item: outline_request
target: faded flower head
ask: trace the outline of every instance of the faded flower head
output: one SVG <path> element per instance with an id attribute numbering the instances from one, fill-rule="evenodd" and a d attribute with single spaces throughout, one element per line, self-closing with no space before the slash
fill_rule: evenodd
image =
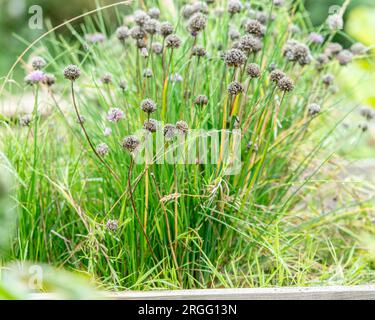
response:
<path id="1" fill-rule="evenodd" d="M 259 39 L 259 38 L 253 36 L 249 34 L 250 35 L 246 35 L 240 38 L 238 46 L 239 49 L 247 53 L 246 54 L 259 52 L 262 48 L 262 43 Z"/>
<path id="2" fill-rule="evenodd" d="M 192 48 L 192 54 L 193 56 L 202 57 L 206 55 L 207 53 L 207 52 L 204 47 L 197 45 Z"/>
<path id="3" fill-rule="evenodd" d="M 166 141 L 170 141 L 171 140 L 175 137 L 178 132 L 176 126 L 172 124 L 166 124 L 164 127 L 164 136 Z"/>
<path id="4" fill-rule="evenodd" d="M 323 76 L 322 80 L 325 85 L 329 86 L 333 84 L 334 80 L 334 76 L 330 74 L 327 74 Z"/>
<path id="5" fill-rule="evenodd" d="M 228 12 L 233 15 L 234 14 L 241 12 L 242 8 L 243 8 L 242 3 L 238 0 L 229 0 L 228 3 Z"/>
<path id="6" fill-rule="evenodd" d="M 350 49 L 353 54 L 356 55 L 365 55 L 367 53 L 368 49 L 364 44 L 358 42 L 353 44 Z"/>
<path id="7" fill-rule="evenodd" d="M 136 10 L 138 11 L 135 11 L 133 16 L 134 20 L 134 21 L 138 26 L 143 27 L 148 20 L 150 19 L 149 15 L 145 12 L 141 10 Z"/>
<path id="8" fill-rule="evenodd" d="M 112 108 L 108 111 L 107 118 L 108 121 L 117 123 L 118 122 L 122 119 L 124 118 L 124 113 L 121 109 L 117 108 Z"/>
<path id="9" fill-rule="evenodd" d="M 366 106 L 362 106 L 360 109 L 360 115 L 366 119 L 367 120 L 373 120 L 371 119 L 375 118 L 375 112 L 373 108 Z"/>
<path id="10" fill-rule="evenodd" d="M 231 95 L 235 96 L 243 92 L 244 90 L 243 85 L 240 83 L 236 81 L 232 82 L 231 82 L 228 87 L 228 93 Z"/>
<path id="11" fill-rule="evenodd" d="M 280 80 L 277 85 L 278 85 L 278 87 L 281 91 L 288 92 L 292 91 L 294 88 L 294 82 L 288 77 L 286 76 Z"/>
<path id="12" fill-rule="evenodd" d="M 230 27 L 228 34 L 229 37 L 232 41 L 237 40 L 240 38 L 241 34 L 235 27 Z"/>
<path id="13" fill-rule="evenodd" d="M 123 41 L 124 41 L 129 37 L 130 33 L 130 32 L 127 26 L 121 26 L 117 28 L 116 32 L 116 36 L 118 40 Z"/>
<path id="14" fill-rule="evenodd" d="M 141 102 L 141 108 L 144 112 L 149 114 L 155 112 L 157 109 L 156 103 L 152 100 L 148 98 Z"/>
<path id="15" fill-rule="evenodd" d="M 152 42 L 152 49 L 155 54 L 161 54 L 163 50 L 163 48 L 162 44 L 158 42 L 154 42 L 153 44 Z"/>
<path id="16" fill-rule="evenodd" d="M 246 31 L 250 34 L 252 35 L 260 38 L 264 36 L 266 31 L 265 26 L 261 24 L 258 20 L 249 19 L 246 24 L 245 27 Z"/>
<path id="17" fill-rule="evenodd" d="M 340 65 L 343 66 L 348 65 L 353 59 L 353 55 L 351 51 L 347 50 L 342 50 L 341 52 L 337 54 L 336 58 Z"/>
<path id="18" fill-rule="evenodd" d="M 131 153 L 132 153 L 138 148 L 140 144 L 140 140 L 135 136 L 131 135 L 132 136 L 128 136 L 123 139 L 122 144 L 123 148 L 127 151 Z"/>
<path id="19" fill-rule="evenodd" d="M 35 70 L 28 74 L 24 79 L 27 84 L 32 85 L 40 83 L 44 81 L 45 77 L 44 73 L 43 72 L 39 70 Z"/>
<path id="20" fill-rule="evenodd" d="M 231 49 L 227 51 L 224 57 L 224 60 L 228 67 L 238 67 L 242 66 L 245 62 L 246 61 L 246 57 L 244 53 L 241 50 L 237 49 Z"/>
<path id="21" fill-rule="evenodd" d="M 96 152 L 101 156 L 104 156 L 108 154 L 109 150 L 109 149 L 108 145 L 104 143 L 100 143 L 96 148 Z"/>
<path id="22" fill-rule="evenodd" d="M 167 36 L 165 40 L 165 44 L 167 48 L 175 49 L 179 48 L 181 44 L 181 40 L 178 36 L 174 34 L 171 34 Z"/>
<path id="23" fill-rule="evenodd" d="M 125 91 L 127 88 L 127 82 L 125 80 L 121 80 L 119 83 L 119 88 L 123 91 Z"/>
<path id="24" fill-rule="evenodd" d="M 177 129 L 179 133 L 186 134 L 189 130 L 188 124 L 185 121 L 181 120 L 176 123 L 176 129 Z"/>
<path id="25" fill-rule="evenodd" d="M 253 64 L 249 64 L 246 69 L 247 74 L 252 78 L 256 78 L 260 77 L 261 71 L 260 73 L 260 68 L 258 64 L 252 63 Z"/>
<path id="26" fill-rule="evenodd" d="M 144 69 L 143 73 L 143 77 L 146 78 L 151 78 L 153 76 L 153 72 L 152 69 L 148 68 L 146 69 Z"/>
<path id="27" fill-rule="evenodd" d="M 313 116 L 319 113 L 321 109 L 320 105 L 319 105 L 315 103 L 308 105 L 308 113 L 312 116 Z"/>
<path id="28" fill-rule="evenodd" d="M 45 62 L 44 58 L 37 56 L 38 57 L 34 57 L 31 62 L 32 66 L 34 70 L 39 70 L 43 69 L 46 65 L 46 60 Z"/>
<path id="29" fill-rule="evenodd" d="M 290 61 L 297 61 L 301 66 L 306 65 L 310 63 L 312 59 L 309 47 L 306 45 L 297 41 L 293 40 L 290 40 L 285 44 L 284 49 L 284 56 Z"/>
<path id="30" fill-rule="evenodd" d="M 278 69 L 274 70 L 273 70 L 270 75 L 270 78 L 272 82 L 277 83 L 286 76 L 284 72 Z"/>
<path id="31" fill-rule="evenodd" d="M 200 95 L 196 97 L 195 102 L 194 100 L 195 105 L 202 106 L 206 105 L 208 104 L 208 100 L 207 96 L 203 95 Z"/>
<path id="32" fill-rule="evenodd" d="M 146 35 L 146 31 L 142 28 L 139 26 L 134 26 L 134 27 L 130 29 L 130 35 L 133 39 L 137 40 L 140 39 L 144 39 Z"/>
<path id="33" fill-rule="evenodd" d="M 170 22 L 166 21 L 165 22 L 161 22 L 159 26 L 159 32 L 163 37 L 167 37 L 168 35 L 172 34 L 174 29 L 172 24 Z"/>
<path id="34" fill-rule="evenodd" d="M 106 39 L 105 35 L 101 33 L 92 33 L 94 34 L 89 34 L 85 35 L 85 37 L 86 41 L 93 44 L 100 43 L 104 42 Z"/>
<path id="35" fill-rule="evenodd" d="M 103 135 L 107 137 L 111 135 L 112 133 L 112 129 L 108 127 L 106 127 L 105 129 L 104 127 L 103 134 Z"/>
<path id="36" fill-rule="evenodd" d="M 192 16 L 191 17 L 188 22 L 188 31 L 194 36 L 195 36 L 206 27 L 207 19 L 207 17 L 203 14 L 199 12 L 197 13 L 196 13 Z"/>
<path id="37" fill-rule="evenodd" d="M 26 127 L 30 126 L 31 122 L 31 116 L 29 115 L 23 115 L 19 117 L 19 124 L 22 126 Z"/>
<path id="38" fill-rule="evenodd" d="M 74 81 L 78 79 L 80 77 L 81 73 L 80 69 L 75 65 L 68 65 L 64 70 L 64 77 L 69 80 Z"/>
<path id="39" fill-rule="evenodd" d="M 152 35 L 156 34 L 159 28 L 159 21 L 155 19 L 149 19 L 144 25 L 144 27 L 145 31 L 151 35 Z"/>
<path id="40" fill-rule="evenodd" d="M 56 82 L 56 77 L 52 74 L 46 74 L 44 75 L 43 84 L 44 84 L 50 87 L 51 86 L 55 84 Z"/>
<path id="41" fill-rule="evenodd" d="M 106 226 L 107 230 L 112 232 L 117 231 L 118 227 L 118 221 L 116 220 L 111 220 L 111 219 L 107 221 Z"/>
<path id="42" fill-rule="evenodd" d="M 107 84 L 107 85 L 112 83 L 112 75 L 110 74 L 106 74 L 101 77 L 101 81 L 103 84 Z"/>
<path id="43" fill-rule="evenodd" d="M 329 16 L 327 20 L 327 24 L 330 30 L 335 31 L 343 29 L 344 25 L 344 23 L 343 18 L 341 14 L 336 13 Z"/>
<path id="44" fill-rule="evenodd" d="M 321 70 L 329 63 L 329 59 L 326 54 L 320 54 L 316 57 L 315 61 L 316 60 L 317 69 L 320 70 Z"/>
<path id="45" fill-rule="evenodd" d="M 336 55 L 343 50 L 343 48 L 341 44 L 337 43 L 329 43 L 326 48 L 324 52 L 329 58 L 331 58 Z"/>
<path id="46" fill-rule="evenodd" d="M 309 40 L 313 43 L 318 44 L 322 44 L 324 41 L 324 36 L 323 36 L 320 34 L 315 32 L 311 32 L 309 36 Z"/>
<path id="47" fill-rule="evenodd" d="M 149 119 L 144 122 L 143 129 L 152 133 L 156 132 L 158 128 L 159 124 L 157 120 L 153 119 Z"/>
<path id="48" fill-rule="evenodd" d="M 154 19 L 159 19 L 160 15 L 160 11 L 157 7 L 153 7 L 149 9 L 147 13 L 149 17 L 153 18 Z"/>

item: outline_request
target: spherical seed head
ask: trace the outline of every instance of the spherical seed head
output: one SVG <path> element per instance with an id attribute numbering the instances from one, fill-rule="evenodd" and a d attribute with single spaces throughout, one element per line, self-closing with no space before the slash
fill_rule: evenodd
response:
<path id="1" fill-rule="evenodd" d="M 125 89 L 126 91 L 127 86 L 127 82 L 125 80 L 121 80 L 119 83 L 119 88 L 124 91 Z"/>
<path id="2" fill-rule="evenodd" d="M 228 87 L 228 93 L 231 95 L 235 96 L 243 92 L 244 90 L 243 85 L 240 83 L 236 81 L 232 82 L 231 82 Z"/>
<path id="3" fill-rule="evenodd" d="M 158 128 L 159 124 L 157 120 L 153 119 L 149 119 L 144 122 L 143 129 L 152 133 L 156 132 Z"/>
<path id="4" fill-rule="evenodd" d="M 285 77 L 281 79 L 278 83 L 278 87 L 281 91 L 288 92 L 292 91 L 294 88 L 294 83 L 289 77 L 285 76 Z"/>
<path id="5" fill-rule="evenodd" d="M 169 35 L 165 38 L 165 44 L 167 48 L 175 49 L 179 48 L 181 44 L 181 40 L 177 35 L 173 34 Z"/>
<path id="6" fill-rule="evenodd" d="M 153 75 L 152 69 L 148 68 L 146 69 L 144 69 L 143 73 L 143 77 L 146 78 L 151 78 Z"/>
<path id="7" fill-rule="evenodd" d="M 147 47 L 147 43 L 145 39 L 141 38 L 143 39 L 137 39 L 136 41 L 136 45 L 138 49 L 142 49 Z"/>
<path id="8" fill-rule="evenodd" d="M 367 53 L 368 49 L 366 46 L 361 43 L 358 42 L 358 43 L 353 44 L 350 49 L 353 54 L 356 55 L 365 55 Z"/>
<path id="9" fill-rule="evenodd" d="M 207 52 L 204 47 L 197 45 L 193 47 L 192 52 L 193 56 L 203 57 L 204 56 L 208 53 Z"/>
<path id="10" fill-rule="evenodd" d="M 194 105 L 203 106 L 208 104 L 208 100 L 207 96 L 203 95 L 198 95 L 195 100 L 194 102 L 196 104 Z"/>
<path id="11" fill-rule="evenodd" d="M 272 82 L 277 83 L 286 76 L 284 72 L 278 69 L 274 70 L 273 70 L 270 75 L 270 78 Z"/>
<path id="12" fill-rule="evenodd" d="M 329 43 L 326 48 L 324 52 L 329 58 L 331 58 L 335 56 L 340 52 L 344 49 L 343 48 L 341 44 L 337 43 Z"/>
<path id="13" fill-rule="evenodd" d="M 108 220 L 106 224 L 106 226 L 107 230 L 112 232 L 117 231 L 118 227 L 118 221 L 116 220 Z"/>
<path id="14" fill-rule="evenodd" d="M 26 127 L 30 126 L 31 122 L 31 118 L 30 115 L 23 115 L 19 117 L 19 124 L 22 126 Z"/>
<path id="15" fill-rule="evenodd" d="M 198 1 L 192 4 L 193 12 L 194 13 L 201 12 L 199 13 L 207 14 L 209 13 L 209 9 L 206 3 L 201 1 Z"/>
<path id="16" fill-rule="evenodd" d="M 241 12 L 242 8 L 243 8 L 242 3 L 238 0 L 229 0 L 228 3 L 228 12 L 233 15 L 234 14 Z"/>
<path id="17" fill-rule="evenodd" d="M 164 127 L 164 136 L 166 141 L 172 140 L 176 135 L 178 131 L 177 130 L 176 126 L 172 124 L 166 124 Z"/>
<path id="18" fill-rule="evenodd" d="M 107 118 L 108 121 L 117 123 L 118 122 L 122 119 L 124 118 L 124 113 L 121 109 L 117 108 L 112 108 L 108 111 Z"/>
<path id="19" fill-rule="evenodd" d="M 257 38 L 251 35 L 244 35 L 246 36 L 241 37 L 239 41 L 238 47 L 243 51 L 249 54 L 250 53 L 254 53 L 259 52 L 262 48 L 262 42 Z"/>
<path id="20" fill-rule="evenodd" d="M 186 134 L 189 130 L 188 124 L 184 121 L 181 120 L 176 123 L 176 127 L 179 133 Z"/>
<path id="21" fill-rule="evenodd" d="M 316 57 L 316 62 L 317 68 L 318 70 L 322 70 L 326 65 L 329 61 L 329 59 L 325 54 L 321 54 Z"/>
<path id="22" fill-rule="evenodd" d="M 194 36 L 195 36 L 206 27 L 207 20 L 207 16 L 199 12 L 191 16 L 188 22 L 188 29 L 190 33 Z"/>
<path id="23" fill-rule="evenodd" d="M 188 4 L 182 7 L 181 13 L 183 17 L 183 18 L 188 19 L 195 13 L 194 8 L 192 5 Z"/>
<path id="24" fill-rule="evenodd" d="M 130 33 L 129 28 L 126 26 L 121 26 L 117 28 L 116 32 L 116 36 L 118 40 L 123 41 L 124 41 L 129 37 Z"/>
<path id="25" fill-rule="evenodd" d="M 261 71 L 260 73 L 260 68 L 258 64 L 253 63 L 248 65 L 246 71 L 248 75 L 252 78 L 256 78 L 260 77 Z"/>
<path id="26" fill-rule="evenodd" d="M 44 84 L 50 87 L 51 86 L 55 84 L 56 82 L 56 77 L 52 74 L 46 74 L 44 75 L 43 84 Z"/>
<path id="27" fill-rule="evenodd" d="M 347 50 L 342 50 L 336 57 L 336 58 L 341 66 L 345 66 L 352 62 L 354 56 L 353 55 L 351 51 Z"/>
<path id="28" fill-rule="evenodd" d="M 259 21 L 251 19 L 250 18 L 247 22 L 245 27 L 247 32 L 250 34 L 260 38 L 264 36 L 266 31 L 265 27 Z"/>
<path id="29" fill-rule="evenodd" d="M 155 54 L 161 54 L 163 50 L 163 48 L 162 44 L 158 42 L 154 42 L 153 44 L 152 42 L 152 49 Z"/>
<path id="30" fill-rule="evenodd" d="M 294 40 L 289 40 L 285 45 L 283 51 L 284 49 L 283 55 L 290 61 L 296 61 L 301 65 L 305 65 L 310 63 L 312 59 L 309 47 L 306 45 L 302 43 L 300 43 Z"/>
<path id="31" fill-rule="evenodd" d="M 149 15 L 145 12 L 141 10 L 136 10 L 138 11 L 135 11 L 133 16 L 134 20 L 134 21 L 138 26 L 143 27 L 148 20 L 150 19 Z"/>
<path id="32" fill-rule="evenodd" d="M 31 62 L 32 66 L 34 70 L 40 70 L 44 68 L 46 64 L 46 62 L 42 57 L 36 56 L 38 57 L 34 57 Z"/>
<path id="33" fill-rule="evenodd" d="M 322 79 L 323 83 L 328 86 L 332 85 L 334 81 L 334 76 L 330 74 L 326 74 L 328 75 L 324 75 Z"/>
<path id="34" fill-rule="evenodd" d="M 371 119 L 375 118 L 375 113 L 374 109 L 367 106 L 362 106 L 360 109 L 360 115 L 368 120 L 373 120 Z"/>
<path id="35" fill-rule="evenodd" d="M 313 116 L 319 113 L 321 109 L 320 105 L 319 105 L 315 103 L 308 105 L 308 113 L 312 116 Z"/>
<path id="36" fill-rule="evenodd" d="M 242 66 L 245 62 L 246 61 L 246 57 L 244 53 L 241 50 L 237 49 L 231 49 L 227 51 L 224 57 L 224 60 L 228 67 L 238 67 Z"/>
<path id="37" fill-rule="evenodd" d="M 104 143 L 100 143 L 96 148 L 96 152 L 101 156 L 104 156 L 108 154 L 109 150 L 109 149 L 108 145 Z"/>
<path id="38" fill-rule="evenodd" d="M 39 70 L 35 70 L 28 74 L 24 79 L 26 83 L 27 84 L 32 85 L 37 84 L 43 82 L 45 78 L 45 74 L 41 71 Z"/>
<path id="39" fill-rule="evenodd" d="M 261 23 L 263 25 L 265 25 L 267 22 L 269 18 L 269 13 L 267 12 L 261 11 L 257 11 L 256 14 L 255 19 Z M 273 18 L 272 16 L 271 19 Z"/>
<path id="40" fill-rule="evenodd" d="M 134 26 L 130 31 L 130 36 L 134 39 L 143 39 L 146 35 L 146 31 L 142 28 L 139 26 Z"/>
<path id="41" fill-rule="evenodd" d="M 229 30 L 228 35 L 231 40 L 234 41 L 239 39 L 241 35 L 239 31 L 236 28 L 232 27 Z"/>
<path id="42" fill-rule="evenodd" d="M 111 84 L 112 82 L 112 75 L 110 74 L 106 74 L 101 77 L 101 82 L 104 84 Z"/>
<path id="43" fill-rule="evenodd" d="M 156 103 L 152 100 L 147 98 L 141 102 L 141 108 L 144 112 L 149 114 L 155 112 L 157 109 Z"/>
<path id="44" fill-rule="evenodd" d="M 140 144 L 140 140 L 135 136 L 131 136 L 133 135 L 125 137 L 122 143 L 123 148 L 127 151 L 131 153 L 135 151 L 139 146 Z"/>
<path id="45" fill-rule="evenodd" d="M 80 77 L 81 73 L 80 69 L 75 65 L 68 65 L 64 70 L 64 77 L 69 80 L 74 81 L 78 79 Z"/>
<path id="46" fill-rule="evenodd" d="M 327 20 L 327 24 L 330 30 L 335 31 L 343 29 L 344 25 L 344 23 L 343 18 L 341 14 L 333 14 L 329 16 Z"/>
<path id="47" fill-rule="evenodd" d="M 152 35 L 156 34 L 159 29 L 159 21 L 155 19 L 150 19 L 145 23 L 144 27 L 145 31 L 149 34 Z"/>
<path id="48" fill-rule="evenodd" d="M 169 22 L 165 21 L 165 22 L 160 23 L 159 28 L 159 32 L 163 37 L 167 37 L 168 35 L 172 34 L 174 29 L 172 24 Z"/>
<path id="49" fill-rule="evenodd" d="M 147 13 L 148 13 L 149 17 L 153 18 L 154 19 L 159 19 L 160 15 L 160 11 L 157 7 L 153 7 L 149 9 Z"/>
<path id="50" fill-rule="evenodd" d="M 269 65 L 268 70 L 271 72 L 277 69 L 277 66 L 275 62 L 273 62 Z"/>

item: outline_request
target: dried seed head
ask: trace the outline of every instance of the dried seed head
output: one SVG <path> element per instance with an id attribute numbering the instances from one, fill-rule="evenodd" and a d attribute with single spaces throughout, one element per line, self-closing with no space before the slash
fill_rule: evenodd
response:
<path id="1" fill-rule="evenodd" d="M 252 63 L 253 64 L 249 64 L 246 69 L 247 74 L 252 78 L 256 78 L 260 77 L 261 71 L 260 73 L 260 68 L 258 64 Z"/>
<path id="2" fill-rule="evenodd" d="M 327 24 L 330 30 L 335 31 L 343 29 L 344 25 L 344 22 L 341 14 L 333 14 L 329 16 L 327 20 Z"/>
<path id="3" fill-rule="evenodd" d="M 166 124 L 164 127 L 164 136 L 166 141 L 170 141 L 171 140 L 175 137 L 178 132 L 176 126 L 172 124 Z"/>
<path id="4" fill-rule="evenodd" d="M 110 74 L 105 74 L 105 75 L 101 77 L 101 82 L 104 84 L 111 84 L 112 82 L 112 75 Z"/>
<path id="5" fill-rule="evenodd" d="M 203 95 L 200 95 L 196 97 L 195 102 L 194 100 L 195 105 L 202 106 L 206 105 L 208 104 L 208 100 L 207 96 Z"/>
<path id="6" fill-rule="evenodd" d="M 118 122 L 122 119 L 124 118 L 124 114 L 122 110 L 118 108 L 112 108 L 108 111 L 107 118 L 108 121 L 117 123 Z"/>
<path id="7" fill-rule="evenodd" d="M 308 46 L 302 43 L 300 43 L 294 40 L 289 40 L 284 47 L 284 56 L 290 61 L 296 61 L 301 65 L 305 65 L 309 64 L 312 60 L 310 50 Z"/>
<path id="8" fill-rule="evenodd" d="M 38 57 L 34 57 L 31 62 L 32 66 L 34 70 L 39 70 L 43 69 L 46 65 L 46 61 L 41 57 L 37 56 Z"/>
<path id="9" fill-rule="evenodd" d="M 144 122 L 143 129 L 152 133 L 156 132 L 158 128 L 159 124 L 157 120 L 153 119 L 149 119 Z"/>
<path id="10" fill-rule="evenodd" d="M 236 81 L 232 82 L 231 82 L 228 87 L 228 93 L 231 95 L 235 96 L 243 92 L 244 90 L 243 85 L 240 83 Z"/>
<path id="11" fill-rule="evenodd" d="M 319 113 L 321 109 L 320 105 L 319 105 L 315 103 L 308 105 L 308 113 L 312 116 L 313 116 Z"/>
<path id="12" fill-rule="evenodd" d="M 152 49 L 155 54 L 161 54 L 163 50 L 163 48 L 162 44 L 158 42 L 154 42 L 153 44 L 152 42 Z"/>
<path id="13" fill-rule="evenodd" d="M 168 35 L 172 34 L 174 29 L 172 24 L 169 22 L 165 21 L 165 22 L 160 23 L 159 28 L 159 32 L 163 37 L 167 37 Z"/>
<path id="14" fill-rule="evenodd" d="M 153 7 L 149 9 L 148 12 L 149 17 L 153 18 L 154 19 L 159 19 L 160 15 L 160 11 L 157 7 Z"/>
<path id="15" fill-rule="evenodd" d="M 31 122 L 31 116 L 29 115 L 23 115 L 19 117 L 19 124 L 22 126 L 26 127 L 30 126 Z"/>
<path id="16" fill-rule="evenodd" d="M 277 66 L 275 62 L 273 62 L 268 66 L 268 70 L 271 72 L 277 69 Z"/>
<path id="17" fill-rule="evenodd" d="M 207 53 L 204 47 L 197 45 L 193 47 L 192 51 L 192 55 L 195 56 L 202 57 L 206 55 Z"/>
<path id="18" fill-rule="evenodd" d="M 355 55 L 365 55 L 367 53 L 368 49 L 366 46 L 361 43 L 356 43 L 352 45 L 350 51 Z"/>
<path id="19" fill-rule="evenodd" d="M 128 27 L 124 26 L 119 26 L 116 31 L 116 35 L 117 39 L 121 41 L 125 41 L 129 36 L 130 35 L 130 31 L 129 31 Z"/>
<path id="20" fill-rule="evenodd" d="M 146 31 L 142 28 L 139 26 L 134 26 L 134 27 L 130 29 L 130 35 L 133 39 L 137 40 L 138 39 L 144 39 L 146 35 Z"/>
<path id="21" fill-rule="evenodd" d="M 138 26 L 143 27 L 148 20 L 150 19 L 149 15 L 145 12 L 141 10 L 138 10 L 134 13 L 133 18 L 134 16 L 134 21 Z"/>
<path id="22" fill-rule="evenodd" d="M 289 30 L 292 35 L 297 34 L 301 33 L 301 30 L 299 26 L 295 24 L 294 24 L 292 25 L 291 26 Z"/>
<path id="23" fill-rule="evenodd" d="M 64 77 L 69 80 L 74 81 L 78 79 L 80 77 L 81 73 L 80 69 L 75 65 L 68 65 L 64 70 Z"/>
<path id="24" fill-rule="evenodd" d="M 232 27 L 229 30 L 228 35 L 231 40 L 234 41 L 239 39 L 241 35 L 239 31 L 236 28 Z"/>
<path id="25" fill-rule="evenodd" d="M 142 49 L 147 47 L 147 43 L 145 39 L 138 39 L 137 38 L 136 43 L 138 49 Z"/>
<path id="26" fill-rule="evenodd" d="M 189 130 L 188 124 L 184 121 L 181 120 L 176 123 L 176 127 L 179 133 L 186 134 Z"/>
<path id="27" fill-rule="evenodd" d="M 51 86 L 55 84 L 56 82 L 56 77 L 52 74 L 46 74 L 44 75 L 43 84 L 44 84 L 50 87 Z"/>
<path id="28" fill-rule="evenodd" d="M 237 49 L 231 49 L 227 51 L 224 57 L 224 60 L 228 67 L 238 67 L 242 66 L 245 62 L 246 61 L 246 57 L 244 53 L 241 50 Z"/>
<path id="29" fill-rule="evenodd" d="M 229 0 L 228 3 L 228 12 L 232 15 L 236 14 L 237 13 L 241 12 L 242 8 L 243 8 L 242 3 L 238 0 Z"/>
<path id="30" fill-rule="evenodd" d="M 316 64 L 317 68 L 319 71 L 323 69 L 329 62 L 329 58 L 324 54 L 321 54 L 316 57 Z"/>
<path id="31" fill-rule="evenodd" d="M 133 135 L 125 137 L 123 141 L 122 142 L 122 147 L 127 151 L 131 153 L 135 151 L 139 146 L 140 144 L 140 140 L 135 136 L 131 136 Z"/>
<path id="32" fill-rule="evenodd" d="M 375 111 L 371 108 L 367 106 L 362 106 L 360 109 L 360 115 L 365 118 L 367 119 L 365 120 L 371 120 L 375 118 Z"/>
<path id="33" fill-rule="evenodd" d="M 255 19 L 261 23 L 262 25 L 266 25 L 268 21 L 269 17 L 269 13 L 267 12 L 261 11 L 257 11 L 255 17 Z M 270 18 L 272 19 L 276 18 L 274 17 L 274 16 Z"/>
<path id="34" fill-rule="evenodd" d="M 183 18 L 188 19 L 195 13 L 194 8 L 192 5 L 188 4 L 182 7 L 181 13 L 183 17 Z"/>
<path id="35" fill-rule="evenodd" d="M 207 19 L 207 17 L 203 14 L 199 12 L 197 13 L 196 13 L 192 16 L 191 17 L 188 22 L 188 31 L 194 36 L 195 36 L 206 27 Z"/>
<path id="36" fill-rule="evenodd" d="M 326 48 L 324 52 L 330 59 L 337 55 L 337 54 L 343 50 L 343 48 L 341 44 L 337 43 L 329 43 Z"/>
<path id="37" fill-rule="evenodd" d="M 260 38 L 264 36 L 266 31 L 265 26 L 260 23 L 259 21 L 251 19 L 249 19 L 246 24 L 245 28 L 248 33 L 255 36 Z"/>
<path id="38" fill-rule="evenodd" d="M 348 50 L 342 50 L 336 57 L 336 58 L 341 66 L 345 66 L 352 62 L 353 58 L 353 54 Z"/>
<path id="39" fill-rule="evenodd" d="M 108 145 L 104 143 L 100 143 L 96 148 L 96 152 L 101 156 L 106 156 L 108 154 L 109 150 L 109 149 Z"/>
<path id="40" fill-rule="evenodd" d="M 288 77 L 286 76 L 280 80 L 277 85 L 278 85 L 278 87 L 281 91 L 288 92 L 292 91 L 294 88 L 294 82 Z"/>
<path id="41" fill-rule="evenodd" d="M 241 37 L 239 41 L 238 48 L 243 51 L 249 54 L 250 53 L 254 53 L 259 52 L 262 48 L 262 42 L 257 38 L 251 35 L 246 35 L 242 37 Z"/>
<path id="42" fill-rule="evenodd" d="M 328 86 L 332 85 L 334 81 L 334 76 L 330 74 L 326 74 L 328 75 L 324 75 L 322 79 L 323 83 Z"/>
<path id="43" fill-rule="evenodd" d="M 157 109 L 156 103 L 152 100 L 147 98 L 141 102 L 141 108 L 144 112 L 149 114 L 155 112 Z"/>
<path id="44" fill-rule="evenodd" d="M 274 70 L 273 70 L 270 75 L 270 78 L 272 82 L 277 83 L 286 76 L 284 72 L 278 69 Z"/>
<path id="45" fill-rule="evenodd" d="M 145 23 L 144 27 L 145 31 L 151 35 L 152 35 L 156 34 L 159 29 L 159 21 L 155 19 L 150 19 Z"/>
<path id="46" fill-rule="evenodd" d="M 146 69 L 144 69 L 143 73 L 143 77 L 146 78 L 151 78 L 153 75 L 152 69 L 148 68 Z"/>
<path id="47" fill-rule="evenodd" d="M 118 227 L 118 221 L 116 220 L 108 220 L 106 224 L 106 226 L 107 230 L 113 232 L 117 231 Z"/>
<path id="48" fill-rule="evenodd" d="M 179 48 L 181 44 L 181 40 L 177 35 L 173 34 L 169 35 L 165 38 L 165 44 L 167 48 L 175 49 Z"/>

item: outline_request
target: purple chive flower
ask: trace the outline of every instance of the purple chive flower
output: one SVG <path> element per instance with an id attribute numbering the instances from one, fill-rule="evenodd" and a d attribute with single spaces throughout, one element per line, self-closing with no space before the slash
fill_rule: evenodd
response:
<path id="1" fill-rule="evenodd" d="M 309 38 L 312 43 L 318 44 L 322 44 L 324 41 L 324 37 L 322 35 L 315 32 L 311 32 L 313 33 L 310 33 Z"/>
<path id="2" fill-rule="evenodd" d="M 91 34 L 87 34 L 85 37 L 86 41 L 87 41 L 94 44 L 97 43 L 101 43 L 105 41 L 106 39 L 105 35 L 101 33 L 95 33 Z"/>
<path id="3" fill-rule="evenodd" d="M 110 136 L 112 133 L 112 129 L 108 127 L 104 128 L 103 132 L 104 136 Z"/>
<path id="4" fill-rule="evenodd" d="M 117 108 L 111 108 L 108 113 L 107 115 L 107 119 L 111 122 L 117 122 L 124 118 L 124 114 L 123 111 Z"/>
<path id="5" fill-rule="evenodd" d="M 45 75 L 42 71 L 38 70 L 34 70 L 36 71 L 33 71 L 26 76 L 24 80 L 25 80 L 26 83 L 31 85 L 39 83 L 45 80 Z"/>

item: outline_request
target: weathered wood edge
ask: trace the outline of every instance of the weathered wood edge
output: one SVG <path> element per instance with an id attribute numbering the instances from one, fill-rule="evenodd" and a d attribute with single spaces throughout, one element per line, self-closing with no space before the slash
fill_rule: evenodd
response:
<path id="1" fill-rule="evenodd" d="M 117 293 L 109 293 L 104 296 L 108 299 L 119 300 L 375 300 L 375 286 L 371 285 L 365 286 L 338 286 L 316 287 L 294 287 L 272 288 L 250 288 L 228 289 L 203 289 L 199 290 L 147 291 L 129 291 Z M 53 294 L 35 294 L 30 296 L 30 299 L 36 300 L 57 299 Z"/>

